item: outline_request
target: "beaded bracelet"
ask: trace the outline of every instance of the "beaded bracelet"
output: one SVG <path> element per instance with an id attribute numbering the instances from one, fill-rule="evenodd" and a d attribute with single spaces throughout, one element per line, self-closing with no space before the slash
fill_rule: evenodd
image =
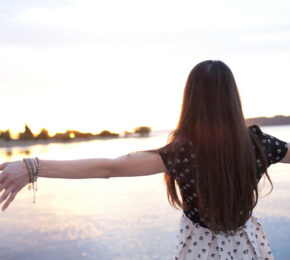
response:
<path id="1" fill-rule="evenodd" d="M 23 161 L 24 161 L 29 172 L 29 183 L 32 183 L 33 177 L 33 172 L 29 163 L 29 159 L 24 158 Z"/>
<path id="2" fill-rule="evenodd" d="M 37 179 L 40 175 L 40 170 L 41 170 L 39 157 L 38 159 L 37 157 L 35 158 L 23 158 L 23 162 L 24 161 L 29 173 L 29 181 L 28 190 L 30 190 L 32 185 L 32 187 L 34 192 L 33 200 L 33 203 L 35 203 L 35 191 L 37 191 Z M 36 182 L 36 186 L 35 184 Z"/>

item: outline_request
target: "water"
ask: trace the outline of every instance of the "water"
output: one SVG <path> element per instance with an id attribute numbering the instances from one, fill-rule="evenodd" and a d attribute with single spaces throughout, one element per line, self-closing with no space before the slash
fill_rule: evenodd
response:
<path id="1" fill-rule="evenodd" d="M 113 259 L 171 259 L 174 247 L 176 232 L 181 212 L 171 208 L 167 201 L 162 174 L 152 176 L 129 178 L 118 178 L 106 180 L 98 179 L 89 179 L 75 180 L 39 178 L 39 190 L 36 197 L 36 204 L 32 204 L 33 193 L 26 188 L 20 191 L 6 212 L 0 212 L 0 260 L 25 260 L 52 259 L 61 260 L 98 259 L 102 260 Z M 5 147 L 0 149 L 1 161 L 10 160 L 18 160 L 25 156 L 38 156 L 42 159 L 66 159 L 104 157 L 113 158 L 130 152 L 161 147 L 167 142 L 167 132 L 155 134 L 148 138 L 135 138 L 100 140 L 71 144 L 61 144 L 37 145 L 29 148 L 30 154 L 26 154 L 27 147 L 19 147 L 11 150 L 12 154 L 8 155 Z M 274 190 L 271 195 L 260 199 L 255 213 L 264 227 L 276 259 L 288 259 L 290 252 L 289 246 L 290 238 L 290 166 L 283 164 L 278 164 L 270 167 L 269 172 L 274 184 Z M 263 131 L 274 135 L 283 140 L 290 141 L 290 125 L 278 127 L 264 127 Z"/>

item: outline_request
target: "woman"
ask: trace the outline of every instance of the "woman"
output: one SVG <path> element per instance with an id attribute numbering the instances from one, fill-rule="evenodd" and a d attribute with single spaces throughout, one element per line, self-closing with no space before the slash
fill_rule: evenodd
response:
<path id="1" fill-rule="evenodd" d="M 267 170 L 270 164 L 278 162 L 290 163 L 290 154 L 288 150 L 288 144 L 272 136 L 263 133 L 257 125 L 246 127 L 239 96 L 235 81 L 231 71 L 222 61 L 204 61 L 195 66 L 189 75 L 185 88 L 181 114 L 177 128 L 170 136 L 169 143 L 160 149 L 133 153 L 114 159 L 91 159 L 62 161 L 27 159 L 23 161 L 7 162 L 0 165 L 2 172 L 0 176 L 0 192 L 4 190 L 0 198 L 0 203 L 4 202 L 3 209 L 7 208 L 17 193 L 37 176 L 53 178 L 105 178 L 125 176 L 139 176 L 165 172 L 165 179 L 167 186 L 167 193 L 169 201 L 174 207 L 182 209 L 184 213 L 181 220 L 175 255 L 175 259 L 273 259 L 266 236 L 256 218 L 252 216 L 252 212 L 257 203 L 259 196 L 257 186 L 260 179 L 264 174 L 271 183 Z"/>

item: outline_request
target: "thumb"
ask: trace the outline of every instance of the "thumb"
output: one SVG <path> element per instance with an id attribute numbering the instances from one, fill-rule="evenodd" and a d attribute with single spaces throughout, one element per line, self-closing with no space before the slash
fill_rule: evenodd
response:
<path id="1" fill-rule="evenodd" d="M 0 165 L 0 170 L 2 170 L 10 163 L 6 162 L 1 164 Z"/>

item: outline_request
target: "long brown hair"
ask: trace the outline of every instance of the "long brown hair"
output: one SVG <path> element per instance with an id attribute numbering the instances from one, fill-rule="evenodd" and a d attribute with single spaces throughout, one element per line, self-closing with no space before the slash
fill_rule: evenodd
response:
<path id="1" fill-rule="evenodd" d="M 266 176 L 272 185 L 271 179 L 267 173 L 265 156 L 261 148 L 246 126 L 238 91 L 234 77 L 230 69 L 224 62 L 208 60 L 197 64 L 189 74 L 184 91 L 182 108 L 178 125 L 171 135 L 169 141 L 177 147 L 180 140 L 188 140 L 194 144 L 197 164 L 197 189 L 199 213 L 200 217 L 210 230 L 217 232 L 222 231 L 226 233 L 237 230 L 251 216 L 253 208 L 257 205 L 258 197 L 256 160 L 252 142 L 254 141 L 261 154 Z M 173 177 L 165 174 L 165 180 L 167 188 L 167 195 L 170 203 L 175 207 L 185 209 L 189 207 L 178 195 L 178 185 Z"/>

